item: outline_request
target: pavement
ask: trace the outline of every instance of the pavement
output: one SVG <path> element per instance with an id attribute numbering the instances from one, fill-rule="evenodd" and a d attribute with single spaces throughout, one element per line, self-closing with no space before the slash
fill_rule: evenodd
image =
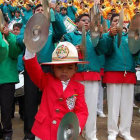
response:
<path id="1" fill-rule="evenodd" d="M 24 133 L 23 126 L 23 122 L 19 117 L 18 112 L 15 113 L 15 118 L 12 120 L 13 124 L 13 140 L 23 140 L 24 135 L 23 131 Z M 133 120 L 132 125 L 132 130 L 131 128 L 132 136 L 137 139 L 135 140 L 140 140 L 140 113 L 138 112 L 139 108 L 138 108 L 134 108 Z M 99 118 L 98 116 L 97 121 L 97 136 L 98 140 L 107 140 L 107 118 Z M 105 114 L 107 114 L 107 110 L 106 103 L 104 109 Z M 78 140 L 85 140 L 84 138 L 80 137 L 79 136 Z M 123 140 L 122 138 L 118 137 L 117 136 L 117 140 Z M 137 106 L 138 104 L 138 107 L 140 107 L 140 103 L 136 103 Z M 18 110 L 18 107 L 16 107 L 16 110 Z"/>

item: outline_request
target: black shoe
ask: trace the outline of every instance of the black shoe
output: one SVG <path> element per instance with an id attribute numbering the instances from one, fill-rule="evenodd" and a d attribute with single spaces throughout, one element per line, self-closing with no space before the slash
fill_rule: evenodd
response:
<path id="1" fill-rule="evenodd" d="M 1 131 L 0 134 L 0 139 L 3 138 L 3 135 Z"/>
<path id="2" fill-rule="evenodd" d="M 33 138 L 25 138 L 22 140 L 36 140 Z"/>
<path id="3" fill-rule="evenodd" d="M 12 140 L 12 137 L 10 136 L 6 136 L 2 139 L 5 140 Z"/>
<path id="4" fill-rule="evenodd" d="M 25 136 L 23 140 L 35 140 L 35 137 L 29 137 Z"/>

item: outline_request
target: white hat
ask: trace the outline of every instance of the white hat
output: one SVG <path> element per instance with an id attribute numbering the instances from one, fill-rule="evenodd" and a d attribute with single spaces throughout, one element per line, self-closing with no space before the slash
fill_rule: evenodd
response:
<path id="1" fill-rule="evenodd" d="M 41 63 L 44 65 L 53 64 L 66 64 L 77 63 L 81 63 L 83 64 L 88 62 L 84 61 L 79 61 L 78 57 L 78 53 L 76 47 L 72 44 L 69 42 L 60 42 L 57 46 L 52 54 L 52 62 Z"/>

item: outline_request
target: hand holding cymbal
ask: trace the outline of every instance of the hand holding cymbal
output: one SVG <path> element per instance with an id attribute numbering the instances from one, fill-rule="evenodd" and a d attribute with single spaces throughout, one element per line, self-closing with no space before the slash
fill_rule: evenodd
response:
<path id="1" fill-rule="evenodd" d="M 2 11 L 0 9 L 0 31 L 3 32 L 4 24 L 5 22 Z"/>
<path id="2" fill-rule="evenodd" d="M 130 26 L 128 34 L 128 42 L 130 51 L 132 54 L 136 54 L 140 49 L 140 14 L 136 14 L 133 18 L 130 24 Z"/>
<path id="3" fill-rule="evenodd" d="M 78 139 L 79 131 L 79 122 L 77 117 L 74 113 L 70 112 L 66 114 L 62 119 L 59 126 L 57 134 L 57 140 L 76 140 Z"/>
<path id="4" fill-rule="evenodd" d="M 26 26 L 24 34 L 24 42 L 29 51 L 33 53 L 39 52 L 44 46 L 47 40 L 49 32 L 49 24 L 47 19 L 45 15 L 41 13 L 36 13 L 38 14 L 34 14 L 30 19 L 26 25 Z"/>
<path id="5" fill-rule="evenodd" d="M 113 36 L 117 35 L 118 31 L 118 27 L 116 26 L 112 27 L 110 29 L 109 35 L 113 37 Z"/>
<path id="6" fill-rule="evenodd" d="M 120 28 L 118 31 L 118 47 L 119 47 L 121 43 L 122 33 L 124 20 L 124 10 L 123 7 L 120 13 L 120 16 L 119 21 L 118 28 Z"/>
<path id="7" fill-rule="evenodd" d="M 54 11 L 56 7 L 56 4 L 54 3 L 50 3 L 49 5 L 50 9 L 51 7 Z"/>
<path id="8" fill-rule="evenodd" d="M 3 29 L 3 33 L 6 37 L 7 36 L 9 35 L 9 31 L 8 27 L 5 27 L 4 25 Z"/>

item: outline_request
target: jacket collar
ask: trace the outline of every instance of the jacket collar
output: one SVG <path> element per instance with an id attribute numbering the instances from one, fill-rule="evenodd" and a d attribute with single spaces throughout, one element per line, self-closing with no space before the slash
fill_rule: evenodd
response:
<path id="1" fill-rule="evenodd" d="M 78 35 L 82 35 L 82 32 L 77 30 L 75 30 L 74 33 Z M 90 34 L 90 30 L 86 33 L 89 34 Z"/>
<path id="2" fill-rule="evenodd" d="M 55 78 L 55 82 L 56 80 L 55 85 L 57 88 L 58 93 L 59 91 L 58 95 L 60 98 L 60 96 L 64 98 L 68 98 L 74 95 L 75 94 L 77 94 L 75 92 L 77 88 L 76 83 L 73 79 L 70 79 L 70 80 L 65 90 L 63 92 L 63 87 L 62 83 L 59 79 Z M 54 77 L 53 75 L 52 77 Z"/>
<path id="3" fill-rule="evenodd" d="M 77 88 L 76 85 L 75 81 L 71 80 L 70 81 L 65 90 L 64 91 L 63 96 L 64 98 L 68 98 L 76 94 L 75 92 Z"/>

